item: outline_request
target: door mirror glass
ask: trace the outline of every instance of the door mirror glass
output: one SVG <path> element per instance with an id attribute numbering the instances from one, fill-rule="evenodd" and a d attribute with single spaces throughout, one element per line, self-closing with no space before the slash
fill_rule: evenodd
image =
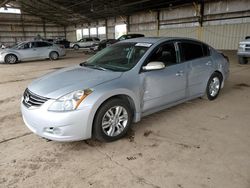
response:
<path id="1" fill-rule="evenodd" d="M 153 61 L 155 62 L 150 62 L 145 66 L 143 68 L 144 71 L 161 70 L 165 68 L 165 64 L 163 62 L 157 61 Z"/>

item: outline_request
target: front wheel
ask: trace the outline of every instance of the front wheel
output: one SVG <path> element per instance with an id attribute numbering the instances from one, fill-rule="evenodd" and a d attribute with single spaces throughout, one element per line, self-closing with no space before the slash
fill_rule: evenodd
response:
<path id="1" fill-rule="evenodd" d="M 209 100 L 213 100 L 217 98 L 219 94 L 221 88 L 222 78 L 221 74 L 220 74 L 216 72 L 212 74 L 208 81 L 206 89 L 206 98 Z"/>
<path id="2" fill-rule="evenodd" d="M 239 60 L 239 64 L 247 64 L 248 62 L 247 58 L 245 57 L 241 57 L 240 55 Z"/>
<path id="3" fill-rule="evenodd" d="M 8 54 L 10 55 L 6 55 L 5 59 L 5 63 L 9 64 L 13 64 L 17 63 L 17 59 L 18 60 L 16 56 L 12 54 Z"/>
<path id="4" fill-rule="evenodd" d="M 95 138 L 101 141 L 113 141 L 117 140 L 125 135 L 129 128 L 131 124 L 132 120 L 132 113 L 129 103 L 121 99 L 111 99 L 102 105 L 96 114 L 93 126 L 93 133 Z"/>

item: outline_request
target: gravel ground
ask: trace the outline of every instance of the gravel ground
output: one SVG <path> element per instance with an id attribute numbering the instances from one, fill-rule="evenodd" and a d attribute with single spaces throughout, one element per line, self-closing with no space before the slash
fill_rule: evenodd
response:
<path id="1" fill-rule="evenodd" d="M 211 102 L 201 99 L 196 99 L 146 117 L 140 122 L 134 125 L 126 137 L 118 141 L 110 143 L 102 143 L 92 140 L 68 143 L 60 143 L 43 139 L 30 132 L 23 123 L 20 112 L 20 100 L 23 92 L 27 86 L 33 79 L 52 71 L 82 62 L 88 56 L 81 52 L 68 51 L 66 57 L 56 61 L 47 60 L 32 62 L 25 62 L 14 65 L 0 65 L 0 165 L 0 187 L 88 187 L 99 188 L 120 187 L 187 188 L 250 188 L 250 182 L 250 65 L 237 65 L 236 53 L 232 51 L 224 52 L 230 57 L 230 68 L 231 74 L 229 79 L 217 100 Z"/>

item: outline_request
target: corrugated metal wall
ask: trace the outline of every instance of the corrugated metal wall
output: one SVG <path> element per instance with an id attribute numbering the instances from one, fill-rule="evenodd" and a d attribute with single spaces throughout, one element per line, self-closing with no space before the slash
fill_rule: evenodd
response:
<path id="1" fill-rule="evenodd" d="M 64 38 L 65 36 L 64 27 L 56 25 L 57 24 L 46 23 L 41 19 L 37 17 L 24 14 L 20 15 L 21 14 L 7 14 L 1 13 L 0 16 L 0 42 L 6 45 L 11 45 L 19 41 L 30 40 L 31 40 L 36 36 L 39 34 L 41 37 L 48 38 L 55 38 L 60 37 Z"/>
<path id="2" fill-rule="evenodd" d="M 198 19 L 200 15 L 199 11 L 199 5 L 193 4 L 186 5 L 179 7 L 170 7 L 160 10 L 157 15 L 157 11 L 151 11 L 136 13 L 127 17 L 115 17 L 107 19 L 107 26 L 104 21 L 99 21 L 94 23 L 95 26 L 106 26 L 108 38 L 115 38 L 115 25 L 120 24 L 129 23 L 129 33 L 141 33 L 149 37 L 153 36 L 176 37 L 187 37 L 201 40 L 218 49 L 234 50 L 238 48 L 238 43 L 247 36 L 250 36 L 250 0 L 221 0 L 219 1 L 205 2 L 203 27 L 199 27 Z M 78 28 L 90 27 L 93 23 L 88 24 L 90 25 L 85 25 L 75 26 L 74 28 L 70 27 L 69 31 L 68 38 L 75 38 L 75 30 Z M 159 20 L 157 20 L 158 14 L 159 16 Z"/>

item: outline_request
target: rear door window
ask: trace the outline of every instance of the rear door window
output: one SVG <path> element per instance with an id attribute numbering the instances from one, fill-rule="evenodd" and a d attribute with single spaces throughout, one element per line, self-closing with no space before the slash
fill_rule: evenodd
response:
<path id="1" fill-rule="evenodd" d="M 52 44 L 45 42 L 36 42 L 36 47 L 45 47 L 53 45 Z"/>
<path id="2" fill-rule="evenodd" d="M 180 46 L 182 56 L 182 60 L 185 61 L 189 61 L 195 59 L 196 59 L 204 57 L 202 44 L 197 42 L 198 43 L 194 42 L 182 42 L 179 44 Z"/>

